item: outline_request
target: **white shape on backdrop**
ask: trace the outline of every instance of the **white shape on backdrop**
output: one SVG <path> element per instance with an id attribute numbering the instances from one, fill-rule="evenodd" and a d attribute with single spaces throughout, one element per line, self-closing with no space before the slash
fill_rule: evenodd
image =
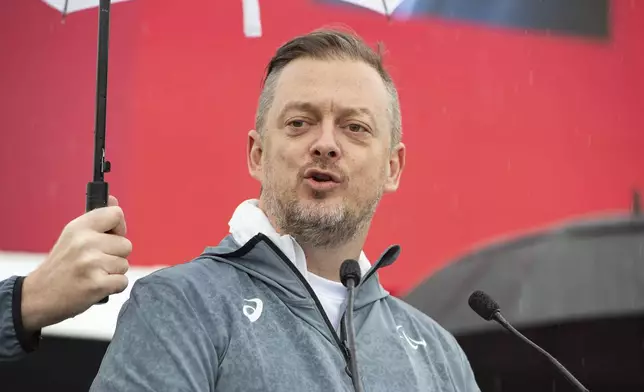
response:
<path id="1" fill-rule="evenodd" d="M 130 283 L 124 292 L 110 296 L 108 303 L 93 306 L 85 312 L 79 315 L 43 329 L 41 333 L 45 336 L 53 336 L 77 338 L 83 338 L 108 341 L 113 337 L 119 312 L 125 301 L 129 298 L 131 289 L 135 282 L 151 273 L 167 266 L 131 266 L 126 274 Z M 13 276 L 26 276 L 38 267 L 46 258 L 48 254 L 21 252 L 10 252 L 0 250 L 0 281 Z"/>
<path id="2" fill-rule="evenodd" d="M 245 36 L 251 38 L 262 37 L 262 30 L 260 9 L 259 0 L 242 0 L 243 18 L 243 28 Z M 371 10 L 387 16 L 392 14 L 405 0 L 337 0 Z"/>
<path id="3" fill-rule="evenodd" d="M 390 15 L 406 0 L 338 0 L 343 2 L 352 4 L 361 7 L 366 8 L 384 15 Z"/>
<path id="4" fill-rule="evenodd" d="M 262 31 L 260 11 L 259 0 L 242 0 L 243 16 L 243 28 L 245 36 L 251 38 L 262 37 Z"/>
<path id="5" fill-rule="evenodd" d="M 41 0 L 45 3 L 62 13 L 70 14 L 70 13 L 88 9 L 95 8 L 99 6 L 99 0 Z M 111 0 L 111 4 L 112 4 L 129 0 Z"/>
<path id="6" fill-rule="evenodd" d="M 262 37 L 262 27 L 259 0 L 242 0 L 243 16 L 243 29 L 245 37 L 254 38 Z M 99 5 L 99 0 L 41 0 L 46 4 L 64 14 L 69 14 L 75 12 L 98 7 Z M 406 0 L 338 0 L 374 11 L 384 15 L 390 15 Z M 112 4 L 132 0 L 111 0 Z"/>

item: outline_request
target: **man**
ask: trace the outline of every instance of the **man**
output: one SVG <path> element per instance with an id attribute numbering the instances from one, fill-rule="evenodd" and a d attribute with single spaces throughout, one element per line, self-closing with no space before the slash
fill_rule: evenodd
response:
<path id="1" fill-rule="evenodd" d="M 124 216 L 116 198 L 110 195 L 107 207 L 91 211 L 73 220 L 66 226 L 55 245 L 43 263 L 27 277 L 15 276 L 0 282 L 0 360 L 16 360 L 35 350 L 40 340 L 41 329 L 77 315 L 83 312 L 106 296 L 122 292 L 128 286 L 128 280 L 125 274 L 129 267 L 127 259 L 132 249 L 130 241 L 125 237 L 126 231 Z"/>
<path id="2" fill-rule="evenodd" d="M 397 92 L 378 55 L 355 36 L 336 31 L 318 31 L 296 38 L 279 48 L 269 65 L 256 116 L 256 129 L 249 132 L 247 154 L 249 173 L 261 183 L 260 199 L 242 202 L 229 221 L 230 235 L 193 261 L 158 271 L 138 281 L 121 311 L 115 333 L 91 391 L 352 391 L 345 329 L 340 327 L 345 309 L 346 290 L 339 281 L 339 266 L 347 259 L 358 259 L 362 270 L 362 281 L 357 290 L 354 308 L 358 366 L 365 391 L 479 391 L 466 358 L 453 337 L 424 314 L 388 294 L 378 282 L 377 269 L 392 263 L 400 252 L 397 246 L 390 247 L 372 266 L 362 250 L 375 209 L 383 194 L 396 191 L 405 163 L 405 147 L 401 142 L 401 121 Z"/>

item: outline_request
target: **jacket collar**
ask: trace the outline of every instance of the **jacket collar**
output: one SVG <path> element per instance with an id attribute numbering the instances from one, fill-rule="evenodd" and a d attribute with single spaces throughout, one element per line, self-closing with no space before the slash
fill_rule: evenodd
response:
<path id="1" fill-rule="evenodd" d="M 238 244 L 232 235 L 226 236 L 218 246 L 206 248 L 202 255 L 215 261 L 224 262 L 247 273 L 271 286 L 282 294 L 282 298 L 287 301 L 300 303 L 305 302 L 310 304 L 310 295 L 305 285 L 307 284 L 305 278 L 281 250 L 269 237 L 262 233 L 259 233 L 242 245 Z M 371 268 L 365 273 L 356 293 L 354 310 L 360 308 L 389 295 L 379 282 L 377 273 L 380 268 L 393 264 L 400 253 L 400 245 L 392 245 L 385 251 Z"/>

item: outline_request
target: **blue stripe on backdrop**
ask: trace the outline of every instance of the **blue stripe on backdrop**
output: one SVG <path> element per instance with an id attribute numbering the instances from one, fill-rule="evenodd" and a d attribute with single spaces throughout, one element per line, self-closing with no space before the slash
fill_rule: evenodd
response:
<path id="1" fill-rule="evenodd" d="M 597 38 L 605 38 L 609 36 L 609 0 L 403 0 L 399 2 L 394 1 L 383 1 L 396 9 L 392 13 L 392 18 L 405 18 L 429 15 L 447 19 L 470 21 L 495 26 L 546 31 L 558 34 Z M 339 4 L 363 9 L 367 11 L 368 7 L 355 5 L 360 1 L 342 0 L 312 0 L 320 3 Z M 378 7 L 383 0 L 362 1 L 362 3 L 370 3 Z"/>

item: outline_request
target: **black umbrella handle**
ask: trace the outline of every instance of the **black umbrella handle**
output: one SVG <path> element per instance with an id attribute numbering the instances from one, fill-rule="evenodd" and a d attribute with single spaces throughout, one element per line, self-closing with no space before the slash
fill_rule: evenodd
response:
<path id="1" fill-rule="evenodd" d="M 109 193 L 109 184 L 105 182 L 88 182 L 86 190 L 86 212 L 99 208 L 107 206 L 108 197 Z"/>
<path id="2" fill-rule="evenodd" d="M 109 190 L 108 183 L 104 182 L 90 182 L 87 184 L 86 199 L 86 211 L 90 211 L 99 208 L 107 206 L 108 194 Z M 103 304 L 109 302 L 109 297 L 105 297 L 98 302 L 98 304 Z"/>

